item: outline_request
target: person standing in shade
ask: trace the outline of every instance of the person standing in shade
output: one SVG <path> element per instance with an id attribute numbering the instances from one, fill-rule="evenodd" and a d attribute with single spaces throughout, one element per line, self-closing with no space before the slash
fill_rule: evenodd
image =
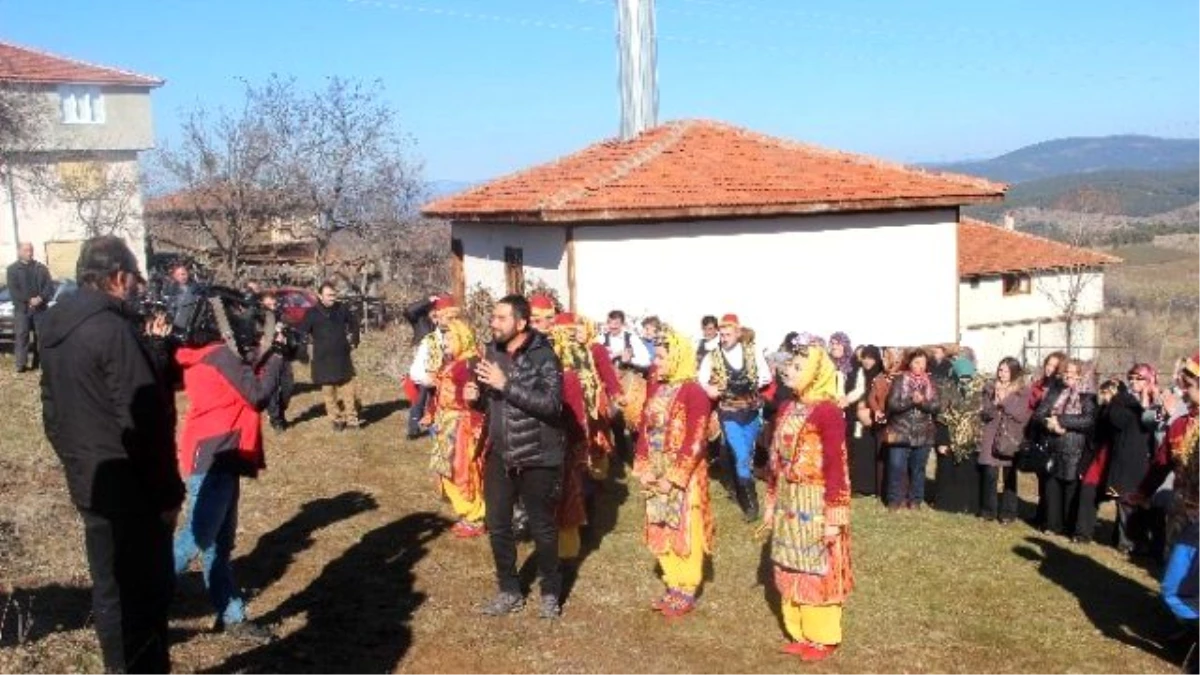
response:
<path id="1" fill-rule="evenodd" d="M 307 311 L 298 329 L 301 334 L 312 336 L 312 352 L 311 377 L 313 384 L 321 387 L 327 414 L 335 431 L 360 427 L 359 406 L 351 351 L 359 344 L 359 327 L 348 308 L 337 300 L 337 292 L 332 284 L 326 283 L 320 287 L 320 303 Z"/>
<path id="2" fill-rule="evenodd" d="M 79 290 L 48 311 L 42 322 L 42 412 L 45 434 L 63 465 L 70 497 L 83 521 L 86 554 L 92 583 L 92 616 L 107 672 L 169 672 L 168 613 L 173 594 L 172 534 L 184 492 L 176 460 L 173 384 L 166 375 L 165 336 L 170 330 L 165 318 L 156 319 L 151 330 L 157 339 L 146 339 L 126 303 L 140 281 L 135 257 L 122 240 L 112 236 L 89 239 L 83 244 L 76 272 Z"/>
<path id="3" fill-rule="evenodd" d="M 501 616 L 519 612 L 525 605 L 517 572 L 517 554 L 513 526 L 514 505 L 519 498 L 527 511 L 541 583 L 540 618 L 557 619 L 561 613 L 562 576 L 559 564 L 559 532 L 555 516 L 561 498 L 566 439 L 563 421 L 563 370 L 548 337 L 530 327 L 531 308 L 527 299 L 517 294 L 502 298 L 493 308 L 491 323 L 493 342 L 488 346 L 484 360 L 475 369 L 478 384 L 471 382 L 464 389 L 464 401 L 484 400 L 487 412 L 488 436 L 484 475 L 486 522 L 495 564 L 499 591 L 495 598 L 480 609 L 485 616 Z"/>
<path id="4" fill-rule="evenodd" d="M 29 368 L 28 355 L 31 332 L 37 335 L 38 323 L 54 294 L 54 288 L 48 268 L 33 258 L 33 247 L 29 242 L 22 242 L 19 247 L 19 259 L 7 268 L 7 285 L 13 305 L 14 331 L 14 356 L 16 373 L 24 373 Z"/>

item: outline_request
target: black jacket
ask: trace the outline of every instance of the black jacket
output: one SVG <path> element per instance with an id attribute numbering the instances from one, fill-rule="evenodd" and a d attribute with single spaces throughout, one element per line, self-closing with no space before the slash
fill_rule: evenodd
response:
<path id="1" fill-rule="evenodd" d="M 42 379 L 43 418 L 45 433 L 64 466 L 72 501 L 80 508 L 107 515 L 166 512 L 180 507 L 184 492 L 177 466 L 175 435 L 176 418 L 170 383 L 154 370 L 157 359 L 141 339 L 133 318 L 121 302 L 95 289 L 82 288 L 53 306 L 43 318 Z"/>
<path id="2" fill-rule="evenodd" d="M 27 263 L 19 261 L 13 263 L 7 268 L 6 281 L 14 306 L 14 312 L 28 312 L 28 301 L 36 296 L 41 298 L 43 302 L 39 309 L 45 309 L 47 305 L 53 298 L 55 290 L 48 268 L 44 265 L 34 260 Z"/>
<path id="3" fill-rule="evenodd" d="M 488 416 L 490 452 L 498 454 L 508 468 L 541 467 L 555 467 L 563 465 L 565 450 L 565 432 L 563 420 L 563 379 L 562 366 L 547 337 L 531 330 L 525 344 L 512 355 L 492 344 L 488 346 L 487 359 L 498 364 L 508 377 L 503 391 L 485 388 Z"/>
<path id="4" fill-rule="evenodd" d="M 1149 468 L 1149 460 L 1155 448 L 1154 425 L 1147 427 L 1143 422 L 1143 408 L 1139 400 L 1122 385 L 1120 390 L 1103 410 L 1097 429 L 1099 443 L 1108 443 L 1109 453 L 1106 485 L 1122 495 L 1136 491 Z"/>
<path id="5" fill-rule="evenodd" d="M 1092 433 L 1096 422 L 1097 404 L 1095 395 L 1085 393 L 1080 395 L 1081 401 L 1081 412 L 1077 414 L 1063 414 L 1058 416 L 1058 421 L 1067 433 L 1060 435 L 1051 432 L 1043 436 L 1048 442 L 1055 463 L 1050 476 L 1064 480 L 1078 480 L 1082 471 L 1086 468 L 1084 461 L 1090 453 Z M 1054 416 L 1053 410 L 1060 397 L 1066 395 L 1068 391 L 1067 387 L 1059 381 L 1055 381 L 1050 388 L 1034 413 L 1032 423 L 1045 429 L 1045 424 L 1050 417 Z"/>
<path id="6" fill-rule="evenodd" d="M 887 401 L 887 440 L 890 444 L 915 448 L 932 447 L 936 440 L 936 430 L 935 421 L 941 409 L 936 393 L 938 388 L 933 387 L 934 396 L 920 404 L 915 403 L 911 396 L 905 395 L 904 381 L 911 376 L 906 372 L 900 374 L 892 384 Z"/>
<path id="7" fill-rule="evenodd" d="M 413 334 L 412 344 L 415 345 L 435 329 L 435 325 L 430 315 L 433 308 L 433 301 L 427 298 L 410 305 L 404 309 L 403 316 L 412 328 Z"/>
<path id="8" fill-rule="evenodd" d="M 297 329 L 303 335 L 311 335 L 313 346 L 311 368 L 311 378 L 314 386 L 341 385 L 350 381 L 356 375 L 350 351 L 359 344 L 359 325 L 345 305 L 339 302 L 328 308 L 321 303 L 309 309 Z"/>

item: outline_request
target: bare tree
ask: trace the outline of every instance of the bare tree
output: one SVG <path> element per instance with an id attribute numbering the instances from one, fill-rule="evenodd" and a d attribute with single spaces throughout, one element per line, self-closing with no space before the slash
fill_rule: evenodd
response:
<path id="1" fill-rule="evenodd" d="M 201 105 L 185 115 L 178 144 L 165 144 L 157 155 L 158 165 L 167 179 L 177 191 L 160 201 L 154 215 L 154 227 L 176 227 L 199 234 L 208 248 L 216 249 L 221 276 L 234 279 L 239 277 L 243 254 L 259 233 L 289 213 L 289 203 L 277 180 L 276 163 L 282 151 L 282 143 L 266 123 L 266 112 L 272 103 L 269 90 L 246 84 L 244 105 L 237 111 L 221 109 L 212 114 Z"/>
<path id="2" fill-rule="evenodd" d="M 1074 354 L 1077 326 L 1083 317 L 1082 306 L 1088 288 L 1101 278 L 1094 266 L 1078 264 L 1058 270 L 1056 274 L 1039 276 L 1037 284 L 1038 289 L 1056 308 L 1064 323 L 1065 347 L 1068 354 Z M 1082 220 L 1069 230 L 1062 233 L 1064 242 L 1076 248 L 1086 247 L 1087 239 L 1086 221 Z"/>
<path id="3" fill-rule="evenodd" d="M 14 231 L 14 246 L 20 239 L 17 220 L 17 208 L 18 194 L 26 192 L 28 186 L 23 184 L 35 182 L 44 174 L 44 164 L 31 160 L 31 153 L 42 147 L 46 136 L 47 122 L 52 112 L 45 100 L 37 89 L 23 83 L 0 82 L 0 171 L 4 189 L 8 194 Z"/>
<path id="4" fill-rule="evenodd" d="M 85 238 L 106 235 L 128 236 L 140 223 L 136 202 L 140 189 L 136 168 L 129 172 L 125 167 L 112 165 L 102 161 L 83 161 L 79 162 L 60 162 L 57 175 L 47 175 L 41 183 L 43 188 L 59 200 L 72 206 L 83 228 Z"/>
<path id="5" fill-rule="evenodd" d="M 322 91 L 298 92 L 294 80 L 274 77 L 262 88 L 272 103 L 267 112 L 267 123 L 282 147 L 275 163 L 276 178 L 285 186 L 295 208 L 316 218 L 309 232 L 315 243 L 317 264 L 323 268 L 328 264 L 329 245 L 336 232 L 369 233 L 391 242 L 401 238 L 416 222 L 418 203 L 424 191 L 420 165 L 409 158 L 410 138 L 401 132 L 395 111 L 382 101 L 382 84 L 332 77 Z"/>

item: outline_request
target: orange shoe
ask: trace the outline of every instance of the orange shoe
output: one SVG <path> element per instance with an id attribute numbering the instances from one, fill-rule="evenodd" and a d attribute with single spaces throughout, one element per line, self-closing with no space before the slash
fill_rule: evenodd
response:
<path id="1" fill-rule="evenodd" d="M 681 591 L 674 591 L 667 600 L 665 605 L 661 611 L 665 617 L 672 618 L 679 618 L 690 613 L 695 609 L 696 603 L 695 596 L 687 594 Z"/>
<path id="2" fill-rule="evenodd" d="M 454 536 L 461 539 L 467 539 L 477 537 L 486 534 L 486 528 L 483 524 L 477 523 L 472 523 L 465 521 L 458 521 L 452 526 L 451 531 Z"/>
<path id="3" fill-rule="evenodd" d="M 809 662 L 817 662 L 825 660 L 832 656 L 836 651 L 839 645 L 826 645 L 810 643 L 803 646 L 800 650 L 799 655 L 802 661 Z"/>

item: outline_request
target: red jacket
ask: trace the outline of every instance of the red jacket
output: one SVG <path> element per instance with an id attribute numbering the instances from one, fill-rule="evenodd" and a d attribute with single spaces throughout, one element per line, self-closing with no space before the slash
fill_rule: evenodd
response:
<path id="1" fill-rule="evenodd" d="M 189 402 L 178 447 L 180 472 L 185 477 L 198 473 L 221 471 L 254 477 L 265 465 L 262 440 L 260 413 L 277 387 L 282 360 L 273 355 L 258 374 L 223 343 L 215 343 L 201 348 L 180 348 L 176 353 L 176 358 L 182 369 L 184 390 Z"/>

